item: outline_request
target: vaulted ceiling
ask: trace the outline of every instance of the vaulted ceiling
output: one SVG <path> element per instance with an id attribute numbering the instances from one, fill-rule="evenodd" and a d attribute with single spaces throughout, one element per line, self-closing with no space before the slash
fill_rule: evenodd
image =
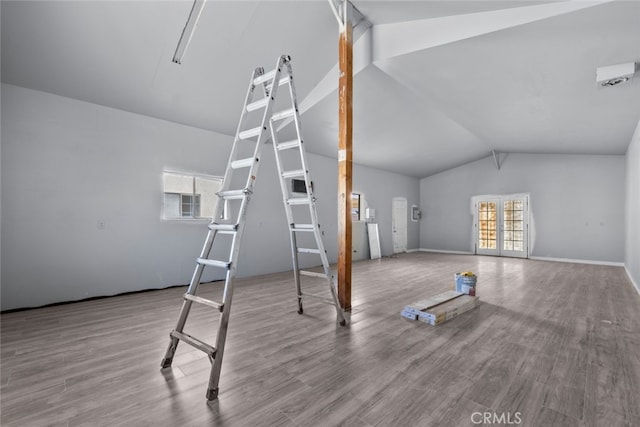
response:
<path id="1" fill-rule="evenodd" d="M 356 0 L 352 2 L 368 21 L 357 25 L 354 49 L 354 162 L 421 178 L 498 152 L 605 154 L 624 154 L 640 117 L 640 75 L 623 85 L 606 88 L 596 86 L 595 73 L 599 66 L 640 61 L 640 1 L 376 1 Z M 337 24 L 327 1 L 208 1 L 181 65 L 170 62 L 192 6 L 192 1 L 1 1 L 2 82 L 232 135 L 235 131 L 250 75 L 255 66 L 271 68 L 279 54 L 291 55 L 308 151 L 335 157 L 337 152 Z"/>

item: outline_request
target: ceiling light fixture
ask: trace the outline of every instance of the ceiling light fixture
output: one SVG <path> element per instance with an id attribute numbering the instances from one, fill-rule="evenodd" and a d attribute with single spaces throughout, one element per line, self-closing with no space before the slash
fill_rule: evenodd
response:
<path id="1" fill-rule="evenodd" d="M 182 59 L 189 44 L 192 38 L 199 19 L 205 4 L 207 0 L 194 0 L 194 2 L 189 16 L 182 33 L 180 39 L 173 57 L 172 62 L 179 64 L 182 64 Z"/>
<path id="2" fill-rule="evenodd" d="M 606 87 L 611 86 L 615 86 L 629 81 L 629 77 L 620 77 L 601 82 L 600 85 Z"/>
<path id="3" fill-rule="evenodd" d="M 629 63 L 619 64 L 601 67 L 598 67 L 596 71 L 596 81 L 598 85 L 605 87 L 616 86 L 630 81 L 633 77 L 636 71 L 637 65 L 634 61 Z"/>

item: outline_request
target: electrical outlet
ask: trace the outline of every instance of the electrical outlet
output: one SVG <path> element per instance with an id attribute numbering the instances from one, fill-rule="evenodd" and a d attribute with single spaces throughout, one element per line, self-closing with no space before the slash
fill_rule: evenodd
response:
<path id="1" fill-rule="evenodd" d="M 97 226 L 98 230 L 104 230 L 106 225 L 104 220 L 98 220 L 97 222 Z"/>

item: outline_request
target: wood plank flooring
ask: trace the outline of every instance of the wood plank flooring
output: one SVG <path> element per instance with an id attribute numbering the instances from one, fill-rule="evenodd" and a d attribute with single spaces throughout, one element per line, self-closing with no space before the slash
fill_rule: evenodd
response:
<path id="1" fill-rule="evenodd" d="M 353 264 L 353 309 L 349 327 L 336 326 L 334 307 L 311 301 L 305 303 L 305 315 L 297 315 L 292 272 L 242 279 L 236 287 L 218 400 L 208 406 L 204 397 L 210 366 L 205 355 L 181 343 L 171 369 L 161 370 L 159 366 L 180 308 L 182 287 L 5 314 L 1 315 L 0 393 L 2 426 L 425 426 L 512 425 L 537 426 L 640 426 L 640 298 L 622 268 L 475 256 L 415 253 Z M 469 270 L 477 272 L 481 306 L 437 327 L 407 320 L 398 314 L 405 304 L 452 288 L 454 272 Z M 205 307 L 194 308 L 185 331 L 213 342 L 217 315 Z M 222 292 L 220 284 L 203 285 L 202 296 L 214 298 Z M 483 424 L 485 413 L 496 417 Z"/>

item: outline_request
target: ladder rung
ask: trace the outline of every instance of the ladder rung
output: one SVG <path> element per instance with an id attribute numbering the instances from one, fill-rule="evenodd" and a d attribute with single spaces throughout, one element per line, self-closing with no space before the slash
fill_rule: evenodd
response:
<path id="1" fill-rule="evenodd" d="M 234 169 L 238 169 L 243 168 L 250 167 L 254 164 L 256 160 L 255 158 L 251 157 L 252 158 L 248 158 L 232 161 L 231 164 L 231 168 Z"/>
<path id="2" fill-rule="evenodd" d="M 276 148 L 279 150 L 284 150 L 294 148 L 296 148 L 300 146 L 300 141 L 297 139 L 289 141 L 288 141 L 277 144 Z"/>
<path id="3" fill-rule="evenodd" d="M 311 293 L 303 292 L 302 295 L 304 297 L 310 297 L 318 299 L 324 302 L 329 304 L 334 305 L 334 301 L 333 300 L 322 295 L 315 294 Z"/>
<path id="4" fill-rule="evenodd" d="M 288 77 L 282 77 L 279 81 L 279 86 L 281 86 L 289 82 L 290 80 L 290 78 Z M 272 85 L 269 85 L 268 87 L 269 91 L 272 87 Z"/>
<path id="5" fill-rule="evenodd" d="M 204 258 L 197 258 L 197 263 L 208 266 L 229 269 L 231 265 L 231 263 L 226 261 L 212 260 Z"/>
<path id="6" fill-rule="evenodd" d="M 299 248 L 296 250 L 300 253 L 316 254 L 320 254 L 321 253 L 319 249 L 309 248 Z"/>
<path id="7" fill-rule="evenodd" d="M 268 104 L 269 98 L 265 97 L 265 98 L 259 100 L 251 103 L 247 105 L 247 111 L 251 112 L 261 108 L 263 108 Z"/>
<path id="8" fill-rule="evenodd" d="M 237 231 L 238 225 L 239 224 L 226 224 L 210 223 L 208 227 L 210 230 L 227 231 Z"/>
<path id="9" fill-rule="evenodd" d="M 310 200 L 307 196 L 306 198 L 291 198 L 287 200 L 287 203 L 290 205 L 297 205 L 310 204 L 311 201 Z"/>
<path id="10" fill-rule="evenodd" d="M 233 190 L 218 192 L 217 195 L 223 199 L 232 200 L 236 199 L 235 200 L 244 198 L 249 192 L 245 189 L 240 189 L 242 190 Z"/>
<path id="11" fill-rule="evenodd" d="M 275 69 L 268 72 L 257 77 L 256 77 L 253 82 L 255 86 L 273 79 L 276 73 L 276 69 Z"/>
<path id="12" fill-rule="evenodd" d="M 205 305 L 209 306 L 216 309 L 221 310 L 223 306 L 223 305 L 214 301 L 199 297 L 199 296 L 189 294 L 185 293 L 184 295 L 184 299 L 188 300 Z"/>
<path id="13" fill-rule="evenodd" d="M 326 274 L 322 273 L 305 270 L 299 270 L 299 272 L 301 275 L 319 278 L 326 279 L 328 279 L 327 278 Z"/>
<path id="14" fill-rule="evenodd" d="M 298 170 L 286 171 L 282 173 L 282 177 L 285 178 L 301 177 L 305 175 L 305 170 L 302 169 Z"/>
<path id="15" fill-rule="evenodd" d="M 202 351 L 209 355 L 210 357 L 214 357 L 216 350 L 214 347 L 192 336 L 185 333 L 179 332 L 174 330 L 169 334 L 173 337 L 185 342 L 193 347 Z"/>
<path id="16" fill-rule="evenodd" d="M 258 126 L 258 127 L 240 132 L 238 136 L 240 140 L 245 140 L 260 135 L 260 134 L 262 130 L 262 126 Z"/>
<path id="17" fill-rule="evenodd" d="M 280 111 L 272 114 L 272 120 L 276 121 L 291 117 L 295 114 L 295 110 L 294 108 L 290 108 L 290 109 Z"/>
<path id="18" fill-rule="evenodd" d="M 293 224 L 290 229 L 293 231 L 306 232 L 310 232 L 314 231 L 315 227 L 311 224 Z"/>

